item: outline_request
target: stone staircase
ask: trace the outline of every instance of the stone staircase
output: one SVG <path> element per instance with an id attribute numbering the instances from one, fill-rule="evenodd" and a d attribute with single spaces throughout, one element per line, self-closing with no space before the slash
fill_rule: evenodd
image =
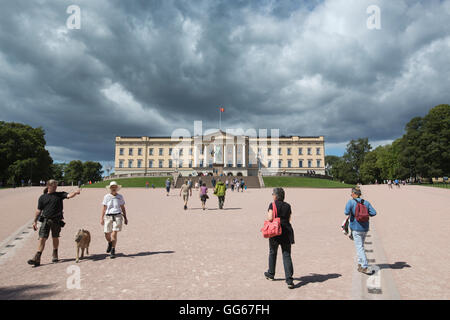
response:
<path id="1" fill-rule="evenodd" d="M 261 188 L 259 176 L 244 176 L 246 177 L 238 176 L 216 176 L 214 177 L 216 181 L 217 182 L 220 178 L 225 184 L 226 180 L 230 181 L 236 178 L 240 180 L 241 178 L 244 179 L 245 183 L 247 186 L 247 188 Z M 199 181 L 200 177 L 201 178 L 202 182 L 206 183 L 207 188 L 212 188 L 212 184 L 211 182 L 213 177 L 211 176 L 205 176 L 199 177 L 197 176 L 195 177 L 178 177 L 175 187 L 180 188 L 186 179 L 191 179 L 193 183 L 194 188 L 195 187 L 195 183 Z"/>

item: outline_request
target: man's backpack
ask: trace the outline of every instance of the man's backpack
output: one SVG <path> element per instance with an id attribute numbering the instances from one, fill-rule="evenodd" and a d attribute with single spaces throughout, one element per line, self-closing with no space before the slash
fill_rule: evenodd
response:
<path id="1" fill-rule="evenodd" d="M 355 219 L 359 222 L 368 222 L 370 217 L 369 214 L 368 209 L 366 205 L 364 205 L 364 201 L 362 198 L 360 202 L 359 202 L 355 199 L 353 199 L 357 202 L 355 210 Z"/>

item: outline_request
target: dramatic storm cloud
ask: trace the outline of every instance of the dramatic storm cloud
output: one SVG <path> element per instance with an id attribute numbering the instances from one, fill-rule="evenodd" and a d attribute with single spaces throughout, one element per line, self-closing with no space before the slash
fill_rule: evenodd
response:
<path id="1" fill-rule="evenodd" d="M 204 120 L 204 129 L 217 127 L 219 105 L 225 108 L 222 121 L 222 128 L 280 128 L 283 135 L 325 135 L 330 150 L 343 148 L 349 139 L 368 136 L 374 144 L 388 142 L 400 136 L 406 123 L 414 116 L 424 116 L 432 106 L 450 101 L 449 81 L 450 77 L 450 1 L 376 0 L 285 1 L 141 0 L 52 1 L 2 0 L 0 14 L 0 120 L 21 122 L 45 128 L 50 152 L 55 160 L 76 159 L 106 161 L 113 159 L 115 135 L 170 135 L 175 128 L 186 128 L 193 132 L 193 120 Z M 66 27 L 67 7 L 75 4 L 81 8 L 81 29 L 73 30 Z M 366 10 L 371 4 L 380 8 L 381 29 L 369 29 L 366 22 L 372 14 Z"/>

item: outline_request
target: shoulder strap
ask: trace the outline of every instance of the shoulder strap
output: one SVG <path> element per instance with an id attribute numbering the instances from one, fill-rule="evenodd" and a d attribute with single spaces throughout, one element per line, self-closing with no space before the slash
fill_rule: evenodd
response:
<path id="1" fill-rule="evenodd" d="M 272 204 L 272 209 L 274 214 L 273 218 L 277 218 L 277 209 L 275 200 Z"/>

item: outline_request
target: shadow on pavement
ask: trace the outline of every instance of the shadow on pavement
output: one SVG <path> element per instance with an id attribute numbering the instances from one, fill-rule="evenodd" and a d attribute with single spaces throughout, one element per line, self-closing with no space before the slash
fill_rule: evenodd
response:
<path id="1" fill-rule="evenodd" d="M 53 296 L 59 292 L 54 290 L 52 291 L 47 290 L 55 286 L 53 285 L 18 285 L 20 286 L 0 287 L 0 300 L 29 300 L 44 299 Z"/>
<path id="2" fill-rule="evenodd" d="M 313 283 L 324 282 L 328 280 L 338 278 L 342 276 L 341 274 L 331 273 L 333 274 L 312 274 L 308 276 L 304 276 L 299 278 L 295 278 L 292 280 L 296 281 L 300 281 L 296 284 L 295 284 L 294 288 L 299 288 L 306 285 L 310 283 Z M 280 279 L 276 279 L 273 281 L 285 281 L 285 278 L 282 279 L 278 278 Z"/>
<path id="3" fill-rule="evenodd" d="M 296 284 L 294 288 L 299 288 L 306 285 L 310 283 L 313 283 L 324 282 L 328 280 L 338 278 L 342 276 L 341 274 L 331 273 L 333 274 L 312 274 L 308 276 L 304 276 L 299 278 L 295 278 L 293 279 L 300 282 Z"/>
<path id="4" fill-rule="evenodd" d="M 377 264 L 377 266 L 381 269 L 396 269 L 411 268 L 411 267 L 408 263 L 404 262 L 396 262 L 393 264 Z"/>
<path id="5" fill-rule="evenodd" d="M 209 208 L 205 210 L 209 210 L 214 211 L 221 210 L 242 210 L 242 208 L 225 208 L 221 209 L 217 208 Z"/>
<path id="6" fill-rule="evenodd" d="M 130 258 L 138 257 L 147 256 L 158 254 L 171 254 L 176 252 L 174 251 L 158 251 L 154 252 L 142 252 L 133 254 L 129 254 L 117 253 L 116 255 L 116 259 L 119 258 L 123 257 Z M 102 254 L 96 254 L 85 257 L 84 260 L 89 260 L 96 261 L 103 260 L 109 257 L 111 255 L 109 254 L 106 253 Z"/>

